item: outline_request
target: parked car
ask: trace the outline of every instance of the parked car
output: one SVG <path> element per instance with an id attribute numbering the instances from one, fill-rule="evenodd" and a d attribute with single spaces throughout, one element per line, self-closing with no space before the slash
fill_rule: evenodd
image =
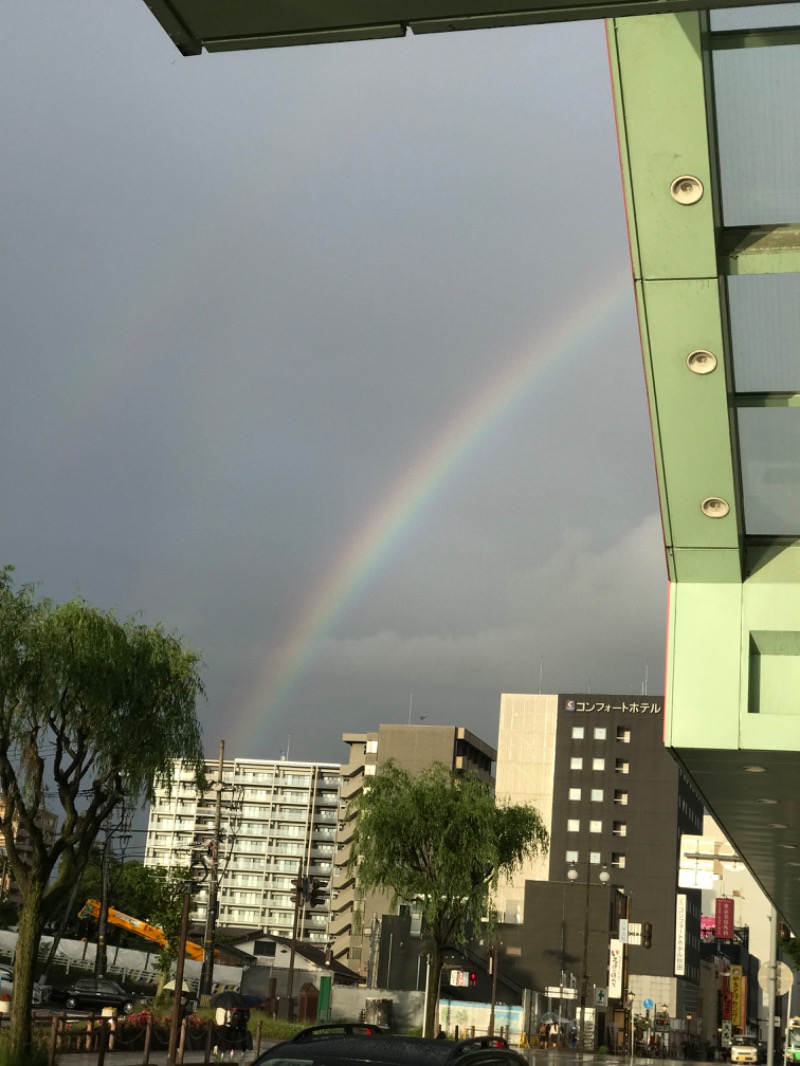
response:
<path id="1" fill-rule="evenodd" d="M 504 1039 L 493 1037 L 478 1037 L 457 1042 L 444 1039 L 431 1039 L 390 1035 L 373 1026 L 365 1025 L 315 1026 L 302 1031 L 291 1039 L 271 1048 L 256 1059 L 253 1066 L 269 1066 L 273 1063 L 288 1066 L 370 1066 L 449 1066 L 454 1063 L 461 1066 L 527 1066 L 526 1060 L 509 1046 Z"/>
<path id="2" fill-rule="evenodd" d="M 104 1007 L 115 1007 L 125 1014 L 133 1013 L 136 999 L 120 985 L 112 980 L 87 978 L 75 981 L 73 985 L 65 989 L 49 988 L 49 1003 L 63 1003 L 67 1009 L 100 1010 Z"/>

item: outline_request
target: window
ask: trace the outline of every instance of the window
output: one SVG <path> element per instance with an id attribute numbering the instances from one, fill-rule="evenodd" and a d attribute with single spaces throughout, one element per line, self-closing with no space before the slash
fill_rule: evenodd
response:
<path id="1" fill-rule="evenodd" d="M 627 759 L 620 759 L 615 760 L 615 772 L 621 774 L 629 774 L 629 763 Z"/>
<path id="2" fill-rule="evenodd" d="M 572 739 L 579 740 L 584 739 L 584 726 L 573 726 L 572 729 Z"/>
<path id="3" fill-rule="evenodd" d="M 377 754 L 378 748 L 378 741 L 373 739 L 374 740 L 367 740 L 365 750 L 367 754 Z"/>
<path id="4" fill-rule="evenodd" d="M 593 771 L 603 771 L 605 768 L 605 758 L 594 758 L 592 761 L 592 767 Z"/>
<path id="5" fill-rule="evenodd" d="M 589 852 L 589 861 L 591 865 L 601 865 L 601 856 L 600 852 Z"/>
<path id="6" fill-rule="evenodd" d="M 613 821 L 613 831 L 614 835 L 623 837 L 627 835 L 627 824 L 623 822 L 619 821 Z"/>
<path id="7" fill-rule="evenodd" d="M 597 741 L 605 741 L 607 738 L 607 727 L 594 727 L 594 739 Z"/>
<path id="8" fill-rule="evenodd" d="M 602 821 L 598 820 L 590 820 L 589 825 L 589 829 L 590 833 L 602 833 Z"/>
<path id="9" fill-rule="evenodd" d="M 581 770 L 583 767 L 583 759 L 580 757 L 572 757 L 570 760 L 570 769 L 575 770 Z"/>
<path id="10" fill-rule="evenodd" d="M 568 819 L 567 824 L 567 832 L 580 832 L 580 819 Z"/>
<path id="11" fill-rule="evenodd" d="M 569 790 L 568 799 L 571 801 L 581 801 L 581 788 L 570 788 Z"/>
<path id="12" fill-rule="evenodd" d="M 364 772 L 365 776 L 374 776 L 376 772 L 376 765 L 366 765 L 364 768 Z"/>
<path id="13" fill-rule="evenodd" d="M 630 729 L 625 726 L 618 726 L 616 730 L 616 738 L 619 743 L 630 743 Z"/>
<path id="14" fill-rule="evenodd" d="M 604 789 L 592 789 L 590 798 L 592 802 L 602 802 L 604 797 Z"/>
<path id="15" fill-rule="evenodd" d="M 577 850 L 567 850 L 566 855 L 566 863 L 569 864 L 573 863 L 577 863 L 579 859 L 579 854 Z"/>
<path id="16" fill-rule="evenodd" d="M 615 804 L 626 805 L 628 804 L 628 792 L 623 790 L 615 790 L 614 795 L 614 800 Z"/>
<path id="17" fill-rule="evenodd" d="M 624 854 L 620 853 L 612 853 L 611 865 L 616 868 L 620 869 L 624 869 L 626 866 L 626 858 Z"/>

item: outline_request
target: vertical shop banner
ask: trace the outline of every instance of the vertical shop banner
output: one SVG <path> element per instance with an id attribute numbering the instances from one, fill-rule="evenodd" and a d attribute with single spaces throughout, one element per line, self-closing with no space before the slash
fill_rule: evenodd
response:
<path id="1" fill-rule="evenodd" d="M 675 935 L 674 973 L 678 976 L 685 976 L 686 962 L 687 903 L 687 897 L 685 893 L 677 894 L 676 901 Z"/>
<path id="2" fill-rule="evenodd" d="M 623 990 L 622 986 L 623 972 L 623 946 L 620 940 L 615 938 L 610 940 L 609 951 L 609 977 L 608 994 L 609 998 L 621 998 Z"/>
<path id="3" fill-rule="evenodd" d="M 722 1019 L 724 1023 L 726 1021 L 730 1024 L 732 1013 L 731 993 L 730 984 L 730 978 L 729 974 L 722 974 Z"/>
<path id="4" fill-rule="evenodd" d="M 718 898 L 715 902 L 715 935 L 718 940 L 729 940 L 733 939 L 734 933 L 734 900 L 731 898 Z"/>
<path id="5" fill-rule="evenodd" d="M 730 969 L 731 1015 L 731 1020 L 734 1028 L 743 1029 L 742 1000 L 742 967 L 732 965 Z"/>

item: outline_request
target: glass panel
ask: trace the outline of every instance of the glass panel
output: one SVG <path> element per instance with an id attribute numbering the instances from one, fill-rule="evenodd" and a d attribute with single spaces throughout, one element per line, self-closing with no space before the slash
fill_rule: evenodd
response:
<path id="1" fill-rule="evenodd" d="M 738 417 L 746 531 L 750 535 L 800 535 L 800 426 L 800 408 L 748 408 L 739 411 Z"/>
<path id="2" fill-rule="evenodd" d="M 723 31 L 764 28 L 773 28 L 800 25 L 800 2 L 774 5 L 763 5 L 737 8 L 717 9 L 711 11 L 710 23 L 713 32 Z"/>
<path id="3" fill-rule="evenodd" d="M 728 281 L 729 304 L 732 339 L 735 387 L 737 391 L 777 391 L 800 392 L 800 360 L 796 357 L 800 346 L 800 274 L 768 274 L 762 275 L 731 277 Z"/>
<path id="4" fill-rule="evenodd" d="M 800 140 L 796 135 L 800 94 L 800 47 L 780 46 L 715 52 L 713 58 L 722 198 L 724 221 L 727 227 L 800 222 Z"/>

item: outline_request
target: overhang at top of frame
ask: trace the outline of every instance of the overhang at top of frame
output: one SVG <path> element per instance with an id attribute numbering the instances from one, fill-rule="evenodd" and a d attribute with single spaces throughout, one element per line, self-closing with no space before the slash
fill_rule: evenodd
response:
<path id="1" fill-rule="evenodd" d="M 721 7 L 753 6 L 748 0 L 192 0 L 190 0 L 144 0 L 182 55 L 198 55 L 204 50 L 211 52 L 397 37 L 403 37 L 407 32 L 426 33 L 675 12 Z"/>

